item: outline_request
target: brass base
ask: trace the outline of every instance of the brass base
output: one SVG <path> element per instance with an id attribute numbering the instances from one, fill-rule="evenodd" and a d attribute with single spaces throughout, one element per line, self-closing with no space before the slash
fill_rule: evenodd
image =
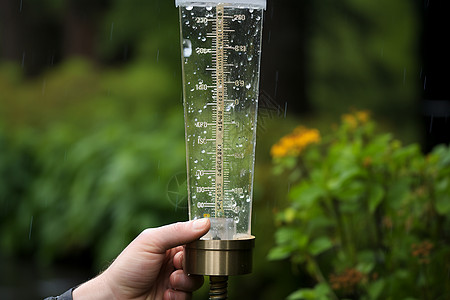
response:
<path id="1" fill-rule="evenodd" d="M 253 236 L 247 239 L 233 240 L 198 240 L 185 246 L 184 255 L 184 269 L 189 274 L 196 275 L 219 276 L 226 276 L 241 275 L 251 273 L 252 269 L 252 255 L 255 242 L 255 237 Z"/>

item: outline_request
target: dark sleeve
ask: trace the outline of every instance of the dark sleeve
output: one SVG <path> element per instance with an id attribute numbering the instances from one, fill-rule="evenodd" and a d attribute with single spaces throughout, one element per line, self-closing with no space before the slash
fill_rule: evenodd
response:
<path id="1" fill-rule="evenodd" d="M 59 296 L 55 297 L 50 297 L 43 299 L 46 300 L 73 300 L 72 295 L 72 291 L 76 288 L 71 288 L 71 289 L 67 291 Z"/>

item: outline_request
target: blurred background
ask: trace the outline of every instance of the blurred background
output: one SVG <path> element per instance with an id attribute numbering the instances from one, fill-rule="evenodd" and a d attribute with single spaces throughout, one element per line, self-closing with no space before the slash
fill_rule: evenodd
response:
<path id="1" fill-rule="evenodd" d="M 185 155 L 178 11 L 172 0 L 1 0 L 0 5 L 0 299 L 38 299 L 58 294 L 98 273 L 143 229 L 188 219 L 183 182 L 185 175 Z M 246 294 L 239 299 L 283 299 L 301 283 L 311 280 L 291 268 L 288 261 L 267 261 L 267 253 L 274 244 L 274 213 L 284 206 L 288 185 L 271 173 L 270 147 L 283 135 L 302 122 L 318 128 L 328 128 L 344 113 L 352 109 L 368 109 L 383 129 L 391 132 L 405 143 L 420 142 L 426 150 L 430 129 L 423 116 L 424 79 L 423 56 L 424 17 L 430 1 L 408 0 L 340 0 L 303 1 L 269 0 L 265 18 L 262 59 L 260 109 L 254 197 L 253 232 L 257 238 L 253 274 L 230 279 L 230 299 L 239 291 Z M 204 288 L 193 298 L 206 299 Z"/>

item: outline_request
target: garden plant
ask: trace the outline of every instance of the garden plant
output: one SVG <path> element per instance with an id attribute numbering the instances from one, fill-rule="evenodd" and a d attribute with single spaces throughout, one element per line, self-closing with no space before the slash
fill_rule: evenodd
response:
<path id="1" fill-rule="evenodd" d="M 289 299 L 450 299 L 450 150 L 447 146 L 439 145 L 431 153 L 423 154 L 418 144 L 404 145 L 390 134 L 377 132 L 375 124 L 367 111 L 353 111 L 342 116 L 341 122 L 333 126 L 327 134 L 301 126 L 283 138 L 271 148 L 274 174 L 288 176 L 290 183 L 288 206 L 276 214 L 276 245 L 269 254 L 271 260 L 289 259 L 294 269 L 307 273 L 312 281 L 299 284 L 299 289 L 290 294 Z"/>

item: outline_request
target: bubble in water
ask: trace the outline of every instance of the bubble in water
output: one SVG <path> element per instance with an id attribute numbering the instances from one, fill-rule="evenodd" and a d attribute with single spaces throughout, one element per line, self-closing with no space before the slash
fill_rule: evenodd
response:
<path id="1" fill-rule="evenodd" d="M 202 110 L 200 109 L 199 108 L 198 113 L 202 113 Z"/>
<path id="2" fill-rule="evenodd" d="M 211 11 L 212 9 L 212 7 L 211 6 L 207 6 L 206 9 L 206 10 Z"/>
<path id="3" fill-rule="evenodd" d="M 206 150 L 203 149 L 201 152 L 202 154 L 206 153 Z M 206 132 L 205 131 L 205 133 L 206 133 Z"/>
<path id="4" fill-rule="evenodd" d="M 251 88 L 251 84 L 250 83 L 246 85 L 246 88 L 249 89 Z"/>
<path id="5" fill-rule="evenodd" d="M 189 11 L 193 9 L 193 6 L 187 6 L 186 9 L 187 10 Z"/>
<path id="6" fill-rule="evenodd" d="M 248 61 L 252 61 L 253 57 L 252 55 L 249 55 L 247 58 Z"/>
<path id="7" fill-rule="evenodd" d="M 202 36 L 201 41 L 205 42 L 207 40 L 206 37 L 203 37 Z"/>
<path id="8" fill-rule="evenodd" d="M 248 194 L 246 198 L 247 199 L 245 199 L 248 204 L 251 200 L 250 196 Z"/>
<path id="9" fill-rule="evenodd" d="M 194 163 L 198 163 L 198 162 L 197 158 L 195 161 L 194 159 Z"/>
<path id="10" fill-rule="evenodd" d="M 237 225 L 238 224 L 240 220 L 238 216 L 235 216 L 234 221 Z"/>

